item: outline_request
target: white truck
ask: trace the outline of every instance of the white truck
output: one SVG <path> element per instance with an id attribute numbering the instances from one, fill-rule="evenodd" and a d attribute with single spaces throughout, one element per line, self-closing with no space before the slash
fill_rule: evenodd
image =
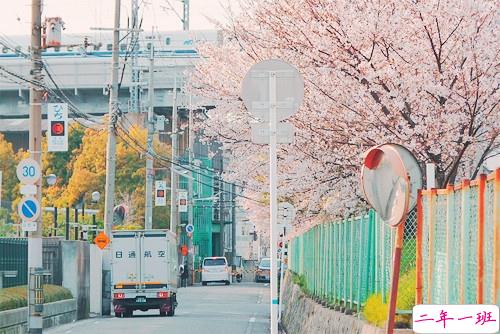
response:
<path id="1" fill-rule="evenodd" d="M 134 310 L 146 311 L 150 309 L 158 309 L 161 316 L 173 316 L 177 305 L 176 299 L 178 270 L 177 265 L 177 247 L 175 234 L 167 230 L 135 230 L 131 231 L 113 231 L 111 244 L 112 254 L 112 292 L 115 317 L 131 317 Z"/>

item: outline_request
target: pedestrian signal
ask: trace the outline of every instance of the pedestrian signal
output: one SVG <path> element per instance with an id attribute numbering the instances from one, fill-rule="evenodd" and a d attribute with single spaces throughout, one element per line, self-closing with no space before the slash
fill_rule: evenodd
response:
<path id="1" fill-rule="evenodd" d="M 57 136 L 62 137 L 60 136 L 65 136 L 65 122 L 63 121 L 51 121 L 51 125 L 50 129 L 51 133 L 51 136 Z"/>

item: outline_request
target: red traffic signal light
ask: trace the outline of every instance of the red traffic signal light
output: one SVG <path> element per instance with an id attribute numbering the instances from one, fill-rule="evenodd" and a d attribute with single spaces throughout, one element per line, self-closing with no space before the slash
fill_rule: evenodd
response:
<path id="1" fill-rule="evenodd" d="M 165 197 L 165 191 L 163 190 L 157 190 L 157 196 L 155 197 Z"/>
<path id="2" fill-rule="evenodd" d="M 281 240 L 278 244 L 278 247 L 281 248 L 283 247 L 283 243 Z"/>
<path id="3" fill-rule="evenodd" d="M 50 129 L 51 133 L 51 136 L 64 136 L 65 134 L 65 126 L 64 121 L 51 121 L 51 125 Z"/>

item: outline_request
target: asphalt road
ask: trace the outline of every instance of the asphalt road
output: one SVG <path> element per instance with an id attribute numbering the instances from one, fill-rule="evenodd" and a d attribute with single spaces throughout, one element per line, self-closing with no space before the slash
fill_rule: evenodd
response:
<path id="1" fill-rule="evenodd" d="M 158 310 L 152 310 L 145 312 L 135 311 L 133 318 L 94 318 L 56 327 L 43 332 L 49 334 L 121 334 L 128 333 L 151 334 L 210 334 L 214 333 L 221 334 L 269 334 L 269 284 L 245 283 L 234 283 L 229 286 L 219 285 L 197 286 L 178 289 L 178 306 L 174 317 L 160 317 Z"/>

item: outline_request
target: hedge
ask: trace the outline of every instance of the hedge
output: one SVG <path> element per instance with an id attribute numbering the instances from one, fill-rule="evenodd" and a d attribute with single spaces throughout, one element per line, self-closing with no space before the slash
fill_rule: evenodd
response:
<path id="1" fill-rule="evenodd" d="M 27 285 L 13 287 L 0 289 L 0 311 L 18 308 L 27 306 Z M 43 288 L 44 290 L 44 302 L 47 303 L 73 298 L 71 292 L 67 289 L 63 287 L 55 285 L 46 284 Z"/>

